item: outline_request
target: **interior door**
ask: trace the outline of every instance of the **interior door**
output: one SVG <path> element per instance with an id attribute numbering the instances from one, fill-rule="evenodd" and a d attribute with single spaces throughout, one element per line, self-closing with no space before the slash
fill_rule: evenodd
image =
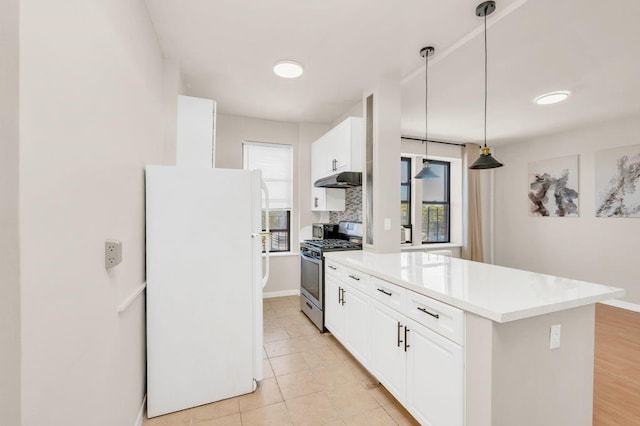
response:
<path id="1" fill-rule="evenodd" d="M 148 413 L 151 417 L 251 392 L 253 388 L 255 331 L 254 244 L 252 240 L 252 229 L 256 195 L 252 189 L 252 172 L 240 170 L 202 169 L 150 166 L 146 172 L 147 258 L 147 369 Z"/>

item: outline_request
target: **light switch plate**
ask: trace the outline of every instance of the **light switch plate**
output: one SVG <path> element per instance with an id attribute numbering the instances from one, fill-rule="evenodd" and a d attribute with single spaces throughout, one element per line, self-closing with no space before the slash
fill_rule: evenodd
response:
<path id="1" fill-rule="evenodd" d="M 559 324 L 551 326 L 550 331 L 550 336 L 549 345 L 550 349 L 556 349 L 560 347 L 561 337 L 561 326 L 562 325 Z"/>
<path id="2" fill-rule="evenodd" d="M 384 230 L 390 230 L 391 228 L 391 219 L 389 218 L 385 218 L 384 221 Z"/>
<path id="3" fill-rule="evenodd" d="M 121 263 L 122 261 L 122 242 L 117 240 L 110 239 L 105 241 L 105 269 L 109 269 Z"/>

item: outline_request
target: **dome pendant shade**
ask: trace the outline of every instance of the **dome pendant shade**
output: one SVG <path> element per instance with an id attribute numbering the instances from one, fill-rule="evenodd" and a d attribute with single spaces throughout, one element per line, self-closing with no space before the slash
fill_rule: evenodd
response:
<path id="1" fill-rule="evenodd" d="M 498 161 L 492 156 L 488 147 L 483 147 L 482 152 L 480 156 L 469 168 L 470 169 L 478 170 L 487 169 L 498 168 L 504 165 Z"/>
<path id="2" fill-rule="evenodd" d="M 429 165 L 428 161 L 424 161 L 422 170 L 414 177 L 417 179 L 430 179 L 439 178 L 440 176 L 433 171 L 434 170 L 429 167 Z"/>
<path id="3" fill-rule="evenodd" d="M 496 7 L 495 1 L 491 0 L 484 2 L 477 6 L 476 11 L 476 16 L 483 18 L 484 24 L 484 145 L 481 150 L 481 156 L 468 168 L 477 170 L 498 168 L 504 165 L 494 158 L 493 158 L 487 145 L 487 100 L 488 96 L 487 81 L 488 70 L 487 47 L 487 16 L 491 14 L 495 11 Z"/>
<path id="4" fill-rule="evenodd" d="M 423 161 L 423 169 L 413 178 L 418 179 L 430 179 L 439 178 L 439 175 L 434 172 L 429 166 L 428 157 L 428 81 L 428 58 L 434 54 L 435 50 L 432 46 L 427 46 L 422 48 L 419 53 L 421 57 L 425 59 L 425 138 L 424 142 L 425 146 L 425 158 Z"/>

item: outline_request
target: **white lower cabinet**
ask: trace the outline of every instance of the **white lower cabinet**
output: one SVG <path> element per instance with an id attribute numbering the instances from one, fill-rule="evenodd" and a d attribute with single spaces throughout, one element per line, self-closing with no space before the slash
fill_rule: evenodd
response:
<path id="1" fill-rule="evenodd" d="M 423 426 L 464 426 L 464 312 L 458 309 L 398 286 L 340 265 L 333 265 L 325 276 L 325 325 L 333 334 L 385 387 Z"/>
<path id="2" fill-rule="evenodd" d="M 325 293 L 324 300 L 325 322 L 325 326 L 339 341 L 344 342 L 345 332 L 345 309 L 343 309 L 342 300 L 342 295 L 343 287 L 340 281 L 329 274 L 325 274 Z"/>
<path id="3" fill-rule="evenodd" d="M 360 363 L 367 367 L 369 360 L 370 343 L 369 330 L 369 312 L 370 308 L 369 297 L 352 287 L 345 284 L 334 276 L 327 275 L 325 279 L 325 326 L 350 352 Z"/>
<path id="4" fill-rule="evenodd" d="M 400 403 L 404 404 L 406 397 L 406 378 L 407 374 L 406 367 L 407 363 L 404 342 L 404 324 L 405 316 L 378 302 L 373 301 L 372 322 L 371 339 L 371 372 L 394 396 Z"/>
<path id="5" fill-rule="evenodd" d="M 405 407 L 422 425 L 431 426 L 445 425 L 450 426 L 462 426 L 464 422 L 464 359 L 462 347 L 424 327 L 414 321 L 409 320 L 407 326 L 410 330 L 408 334 L 407 369 L 407 395 Z"/>
<path id="6" fill-rule="evenodd" d="M 370 358 L 370 326 L 369 322 L 371 305 L 368 297 L 350 286 L 346 286 L 343 293 L 345 313 L 345 339 L 346 347 L 357 360 L 366 367 L 368 367 Z"/>

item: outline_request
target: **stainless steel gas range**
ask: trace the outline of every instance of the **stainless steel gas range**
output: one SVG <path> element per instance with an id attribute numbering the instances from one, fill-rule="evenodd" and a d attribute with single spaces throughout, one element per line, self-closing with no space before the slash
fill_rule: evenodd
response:
<path id="1" fill-rule="evenodd" d="M 300 303 L 301 311 L 319 328 L 321 332 L 325 331 L 324 324 L 324 253 L 332 251 L 357 250 L 362 250 L 362 222 L 348 222 L 344 221 L 339 223 L 337 233 L 330 234 L 337 238 L 305 240 L 300 245 L 301 269 L 301 294 Z M 325 224 L 314 224 L 314 231 L 314 235 L 328 235 L 324 232 L 315 232 L 318 227 L 330 227 Z"/>

